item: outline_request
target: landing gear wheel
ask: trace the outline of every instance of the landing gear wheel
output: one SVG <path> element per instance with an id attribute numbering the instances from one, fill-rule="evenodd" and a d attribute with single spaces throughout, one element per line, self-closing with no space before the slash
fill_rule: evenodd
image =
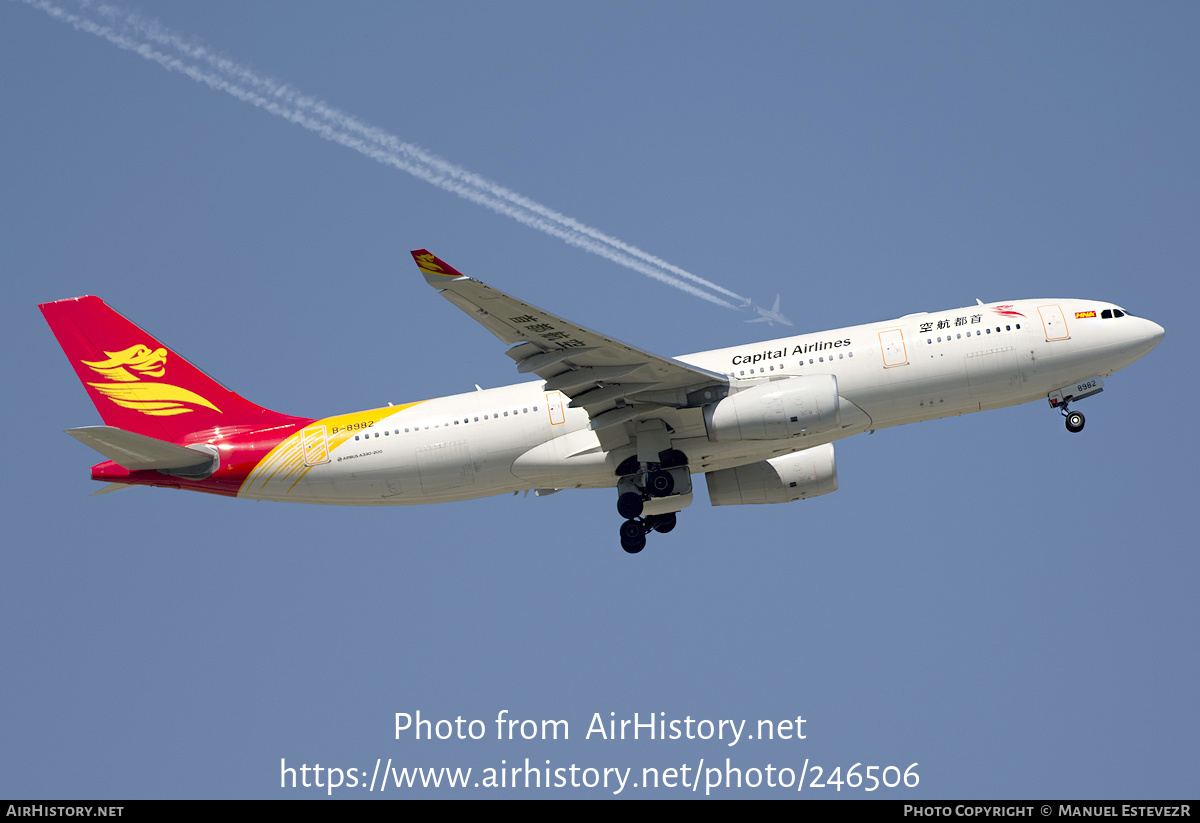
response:
<path id="1" fill-rule="evenodd" d="M 631 520 L 641 515 L 643 508 L 643 501 L 641 496 L 635 492 L 627 492 L 619 496 L 617 506 L 619 514 L 627 520 Z"/>
<path id="2" fill-rule="evenodd" d="M 1065 415 L 1065 423 L 1067 430 L 1073 433 L 1078 433 L 1084 428 L 1085 422 L 1085 418 L 1083 414 L 1077 411 L 1072 411 Z"/>
<path id="3" fill-rule="evenodd" d="M 674 479 L 668 471 L 658 470 L 651 473 L 647 482 L 647 490 L 655 497 L 664 497 L 670 495 L 674 489 Z"/>
<path id="4" fill-rule="evenodd" d="M 677 521 L 676 515 L 674 512 L 660 515 L 648 516 L 645 520 L 647 526 L 651 529 L 660 533 L 667 533 L 674 529 Z"/>
<path id="5" fill-rule="evenodd" d="M 646 538 L 643 524 L 635 520 L 627 520 L 620 526 L 620 538 L 622 547 L 627 553 L 635 554 L 641 551 L 646 545 Z"/>

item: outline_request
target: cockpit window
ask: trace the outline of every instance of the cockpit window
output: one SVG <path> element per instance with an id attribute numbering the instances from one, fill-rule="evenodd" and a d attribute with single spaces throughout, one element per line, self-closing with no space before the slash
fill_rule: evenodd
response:
<path id="1" fill-rule="evenodd" d="M 1106 309 L 1101 312 L 1101 319 L 1112 319 L 1112 310 Z"/>
<path id="2" fill-rule="evenodd" d="M 1122 310 L 1118 309 L 1114 309 L 1114 317 L 1118 317 L 1117 318 L 1125 316 L 1125 314 Z"/>

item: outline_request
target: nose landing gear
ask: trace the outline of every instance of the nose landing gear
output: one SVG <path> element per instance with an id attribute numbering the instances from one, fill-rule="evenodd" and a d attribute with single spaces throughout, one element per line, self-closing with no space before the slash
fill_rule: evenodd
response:
<path id="1" fill-rule="evenodd" d="M 1064 418 L 1067 430 L 1072 433 L 1078 433 L 1084 428 L 1085 422 L 1084 415 L 1077 411 L 1070 411 L 1068 407 L 1069 403 L 1088 397 L 1103 391 L 1103 377 L 1097 376 L 1050 392 L 1048 396 L 1048 400 L 1052 408 L 1058 409 Z"/>

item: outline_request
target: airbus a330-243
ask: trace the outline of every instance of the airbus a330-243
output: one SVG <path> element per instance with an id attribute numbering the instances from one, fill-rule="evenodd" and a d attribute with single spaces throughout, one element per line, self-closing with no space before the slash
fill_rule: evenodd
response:
<path id="1" fill-rule="evenodd" d="M 105 423 L 67 431 L 109 459 L 92 467 L 92 478 L 109 483 L 101 492 L 129 485 L 164 486 L 250 499 L 345 505 L 401 505 L 455 501 L 532 489 L 539 495 L 575 488 L 616 488 L 622 547 L 633 554 L 643 549 L 648 532 L 671 532 L 678 512 L 693 502 L 693 473 L 703 473 L 712 505 L 784 503 L 825 494 L 837 488 L 833 441 L 866 431 L 1048 399 L 1074 433 L 1084 428 L 1084 416 L 1068 405 L 1102 391 L 1106 377 L 1149 353 L 1165 335 L 1163 327 L 1103 301 L 1072 299 L 1033 299 L 971 306 L 671 358 L 652 354 L 564 320 L 461 274 L 431 253 L 420 249 L 412 254 L 428 283 L 502 341 L 518 372 L 538 379 L 509 386 L 314 419 L 271 412 L 228 390 L 93 295 L 47 303 L 40 308 Z"/>

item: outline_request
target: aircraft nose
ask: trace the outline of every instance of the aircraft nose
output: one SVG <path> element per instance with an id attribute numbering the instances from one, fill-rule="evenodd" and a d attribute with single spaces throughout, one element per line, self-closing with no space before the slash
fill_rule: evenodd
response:
<path id="1" fill-rule="evenodd" d="M 1165 335 L 1165 329 L 1155 322 L 1139 317 L 1139 325 L 1136 344 L 1139 352 L 1139 357 L 1149 352 L 1156 347 Z"/>
<path id="2" fill-rule="evenodd" d="M 1161 341 L 1165 334 L 1165 329 L 1154 321 L 1145 320 L 1148 327 L 1147 332 L 1148 339 L 1150 343 L 1151 349 Z"/>

